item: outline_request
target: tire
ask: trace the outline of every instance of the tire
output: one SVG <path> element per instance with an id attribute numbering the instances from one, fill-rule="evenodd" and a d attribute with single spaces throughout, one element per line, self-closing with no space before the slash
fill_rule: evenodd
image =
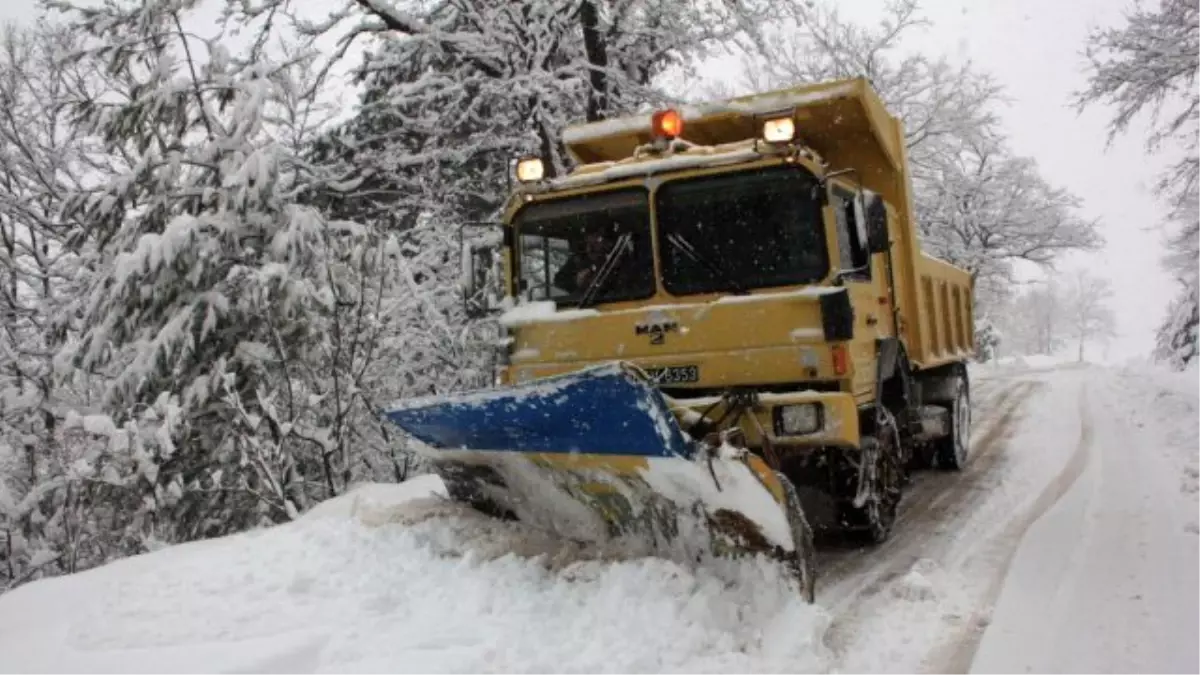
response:
<path id="1" fill-rule="evenodd" d="M 950 403 L 950 428 L 947 436 L 936 441 L 935 451 L 938 467 L 944 470 L 961 471 L 966 468 L 969 461 L 971 410 L 968 384 L 965 376 L 960 374 L 954 386 L 954 397 Z"/>
<path id="2" fill-rule="evenodd" d="M 861 511 L 865 526 L 861 534 L 863 539 L 870 544 L 882 544 L 889 538 L 895 522 L 898 504 L 898 499 L 884 498 L 868 502 Z"/>
<path id="3" fill-rule="evenodd" d="M 871 474 L 871 495 L 862 506 L 848 505 L 848 516 L 857 539 L 873 545 L 881 544 L 889 538 L 895 522 L 903 484 L 903 471 L 898 462 L 898 449 L 894 447 L 897 437 L 894 417 L 888 415 L 888 424 L 885 429 L 877 430 L 876 436 L 864 439 L 862 461 L 868 461 L 868 455 L 873 456 L 873 470 Z"/>

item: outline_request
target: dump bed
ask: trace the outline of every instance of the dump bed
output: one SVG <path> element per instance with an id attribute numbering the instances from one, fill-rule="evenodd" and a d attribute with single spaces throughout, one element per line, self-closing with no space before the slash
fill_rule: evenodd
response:
<path id="1" fill-rule="evenodd" d="M 904 314 L 907 322 L 919 321 L 919 326 L 905 326 L 906 344 L 911 359 L 921 368 L 929 368 L 969 358 L 975 350 L 972 292 L 970 275 L 963 270 L 931 256 L 920 254 L 916 259 L 918 274 L 916 286 L 918 312 Z"/>

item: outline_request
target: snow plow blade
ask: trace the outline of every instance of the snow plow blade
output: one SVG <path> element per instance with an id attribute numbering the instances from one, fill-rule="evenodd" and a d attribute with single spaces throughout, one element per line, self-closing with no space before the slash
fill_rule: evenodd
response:
<path id="1" fill-rule="evenodd" d="M 811 535 L 790 482 L 769 468 L 759 456 L 727 446 L 695 441 L 679 425 L 668 401 L 635 366 L 612 364 L 507 388 L 400 402 L 385 412 L 389 420 L 421 443 L 414 449 L 424 456 L 444 481 L 451 498 L 498 517 L 512 518 L 577 541 L 636 546 L 638 551 L 691 561 L 704 554 L 729 555 L 764 553 L 788 564 L 807 600 L 813 600 Z"/>

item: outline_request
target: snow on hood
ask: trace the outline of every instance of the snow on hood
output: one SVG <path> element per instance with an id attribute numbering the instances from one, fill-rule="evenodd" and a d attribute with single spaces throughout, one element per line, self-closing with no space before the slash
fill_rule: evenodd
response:
<path id="1" fill-rule="evenodd" d="M 723 295 L 709 302 L 685 302 L 670 304 L 645 306 L 603 312 L 607 316 L 645 314 L 658 311 L 691 311 L 700 317 L 715 305 L 745 304 L 817 297 L 844 292 L 844 287 L 820 286 L 808 286 L 791 290 L 748 293 L 739 295 Z M 555 301 L 536 301 L 519 304 L 508 310 L 499 317 L 499 323 L 510 328 L 544 323 L 565 322 L 602 315 L 598 310 L 588 308 L 558 310 Z"/>
<path id="2" fill-rule="evenodd" d="M 570 321 L 578 318 L 598 316 L 599 312 L 593 309 L 570 309 L 558 311 L 555 301 L 536 301 L 517 305 L 500 316 L 499 323 L 504 326 L 509 328 L 536 323 L 542 323 L 560 321 Z"/>
<path id="3" fill-rule="evenodd" d="M 655 558 L 632 559 L 591 551 L 514 524 L 485 517 L 440 499 L 436 479 L 424 478 L 406 484 L 363 486 L 286 525 L 165 549 L 78 574 L 31 583 L 0 597 L 0 662 L 11 671 L 227 672 L 276 671 L 500 672 L 767 671 L 808 672 L 827 669 L 829 656 L 821 641 L 829 621 L 821 609 L 805 604 L 777 567 L 760 559 L 711 561 L 693 569 Z"/>

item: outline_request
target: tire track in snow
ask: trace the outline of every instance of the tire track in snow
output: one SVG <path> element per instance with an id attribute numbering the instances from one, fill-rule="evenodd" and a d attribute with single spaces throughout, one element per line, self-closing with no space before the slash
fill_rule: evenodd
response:
<path id="1" fill-rule="evenodd" d="M 899 505 L 892 537 L 880 545 L 850 548 L 836 545 L 818 553 L 817 601 L 830 600 L 829 608 L 837 613 L 847 603 L 881 581 L 879 573 L 863 579 L 863 574 L 873 567 L 904 567 L 916 559 L 901 555 L 904 549 L 919 548 L 923 542 L 917 538 L 927 533 L 923 530 L 912 531 L 911 523 L 928 521 L 931 512 L 956 496 L 960 497 L 978 482 L 978 477 L 990 471 L 999 456 L 994 449 L 1010 430 L 1021 404 L 1036 384 L 1031 382 L 1016 382 L 1005 386 L 980 407 L 987 411 L 982 426 L 985 432 L 973 439 L 967 471 L 961 472 L 922 471 L 915 475 Z M 885 573 L 883 581 L 896 575 Z"/>
<path id="2" fill-rule="evenodd" d="M 1079 371 L 1087 368 L 1086 364 L 1072 362 L 1053 365 L 1025 367 L 1011 370 L 1004 369 L 993 372 L 976 373 L 976 380 L 972 383 L 973 388 L 978 382 L 986 383 L 1010 381 L 1032 377 L 1042 376 L 1069 371 Z"/>
<path id="3" fill-rule="evenodd" d="M 1001 533 L 990 542 L 983 555 L 997 561 L 994 574 L 988 585 L 985 595 L 970 620 L 965 623 L 963 633 L 944 650 L 925 661 L 932 666 L 924 672 L 951 673 L 964 673 L 969 671 L 981 641 L 1021 540 L 1030 527 L 1061 499 L 1080 477 L 1089 464 L 1094 440 L 1094 426 L 1088 404 L 1088 394 L 1085 387 L 1081 387 L 1079 394 L 1080 435 L 1077 445 L 1061 471 L 1048 483 L 1025 513 L 1010 522 Z"/>
<path id="4" fill-rule="evenodd" d="M 1045 385 L 1034 381 L 1018 381 L 1007 385 L 991 397 L 990 405 L 980 406 L 987 410 L 985 431 L 972 442 L 972 450 L 967 469 L 961 472 L 930 471 L 918 473 L 901 503 L 892 537 L 881 545 L 824 552 L 818 559 L 818 603 L 824 605 L 833 617 L 825 637 L 826 645 L 835 653 L 841 653 L 860 618 L 867 600 L 876 596 L 893 581 L 907 572 L 920 558 L 938 558 L 938 551 L 953 545 L 955 537 L 944 532 L 954 532 L 954 521 L 962 515 L 971 513 L 973 505 L 987 498 L 989 484 L 995 480 L 993 474 L 1005 454 L 1001 451 L 1029 395 Z"/>

